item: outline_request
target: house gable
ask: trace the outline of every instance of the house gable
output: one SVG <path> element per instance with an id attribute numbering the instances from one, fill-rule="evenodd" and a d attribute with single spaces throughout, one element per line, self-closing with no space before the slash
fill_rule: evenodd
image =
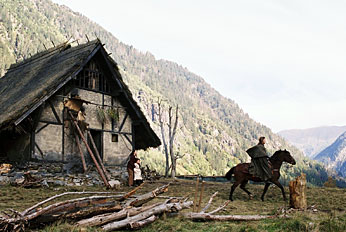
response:
<path id="1" fill-rule="evenodd" d="M 90 128 L 96 136 L 98 131 L 102 131 L 102 148 L 105 155 L 103 159 L 112 163 L 119 163 L 123 158 L 118 159 L 106 154 L 117 153 L 114 149 L 116 141 L 122 139 L 128 151 L 136 149 L 145 149 L 149 147 L 156 147 L 161 144 L 159 139 L 151 128 L 142 111 L 134 100 L 130 91 L 123 81 L 116 64 L 107 54 L 100 41 L 97 40 L 71 48 L 66 45 L 61 45 L 51 51 L 36 55 L 32 59 L 13 66 L 4 77 L 0 79 L 0 97 L 7 97 L 0 105 L 0 130 L 6 128 L 24 128 L 25 133 L 31 134 L 30 141 L 30 153 L 43 157 L 48 154 L 63 160 L 67 160 L 67 156 L 76 152 L 74 145 L 68 146 L 73 141 L 73 137 L 68 138 L 63 109 L 63 101 L 70 96 L 72 90 L 77 90 L 82 98 L 94 104 L 87 104 L 85 108 L 89 111 Z M 118 122 L 96 122 L 97 108 L 107 109 L 112 108 L 120 112 Z M 50 144 L 43 141 L 48 135 L 55 140 Z M 57 131 L 53 136 L 51 131 Z M 122 154 L 129 155 L 127 151 Z M 19 87 L 14 90 L 15 85 Z"/>

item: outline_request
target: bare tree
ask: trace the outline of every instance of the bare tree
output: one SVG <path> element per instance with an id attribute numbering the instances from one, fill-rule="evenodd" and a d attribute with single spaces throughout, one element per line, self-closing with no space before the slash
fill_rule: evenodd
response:
<path id="1" fill-rule="evenodd" d="M 179 109 L 178 104 L 175 111 L 175 117 L 173 120 L 173 107 L 169 105 L 168 114 L 168 146 L 166 141 L 165 132 L 165 127 L 163 117 L 163 112 L 162 99 L 158 99 L 158 112 L 160 127 L 161 128 L 162 140 L 164 147 L 164 149 L 166 160 L 165 176 L 168 177 L 170 168 L 171 168 L 171 174 L 172 178 L 175 178 L 176 172 L 176 161 L 178 157 L 175 156 L 174 149 L 174 141 L 176 133 L 178 122 L 178 113 Z M 171 166 L 169 166 L 169 157 L 171 161 Z"/>
<path id="2" fill-rule="evenodd" d="M 169 171 L 169 155 L 166 141 L 165 137 L 165 133 L 163 120 L 162 115 L 163 111 L 162 106 L 162 99 L 158 99 L 158 113 L 160 126 L 161 130 L 162 140 L 164 148 L 165 155 L 166 159 L 165 176 L 166 177 L 168 177 Z"/>
<path id="3" fill-rule="evenodd" d="M 174 144 L 174 140 L 178 123 L 178 109 L 179 111 L 178 105 L 177 105 L 175 113 L 175 119 L 173 123 L 173 117 L 172 106 L 169 106 L 169 121 L 168 125 L 169 131 L 169 150 L 171 161 L 171 174 L 172 178 L 175 178 L 176 172 L 176 162 L 177 158 L 175 156 L 173 148 Z M 173 124 L 173 129 L 172 127 Z"/>

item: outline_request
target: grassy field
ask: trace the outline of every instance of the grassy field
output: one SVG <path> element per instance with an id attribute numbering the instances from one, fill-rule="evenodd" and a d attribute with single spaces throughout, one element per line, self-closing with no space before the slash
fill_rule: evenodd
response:
<path id="1" fill-rule="evenodd" d="M 237 231 L 329 231 L 346 231 L 346 189 L 330 188 L 307 188 L 308 206 L 317 209 L 315 212 L 311 209 L 303 211 L 288 210 L 287 213 L 290 217 L 285 219 L 271 219 L 254 222 L 194 222 L 185 219 L 179 216 L 173 217 L 162 217 L 157 221 L 150 225 L 142 229 L 142 231 Z M 253 185 L 249 184 L 248 189 L 256 196 L 251 201 L 244 192 L 239 188 L 235 191 L 234 196 L 235 201 L 231 202 L 220 214 L 236 214 L 249 215 L 253 214 L 264 215 L 274 215 L 280 208 L 288 206 L 283 202 L 280 190 L 276 187 L 270 187 L 267 193 L 265 202 L 260 201 L 263 185 Z M 29 207 L 38 202 L 46 198 L 62 192 L 71 191 L 106 191 L 101 187 L 71 187 L 28 189 L 18 187 L 6 186 L 0 186 L 0 211 L 11 208 L 19 211 Z M 217 191 L 220 193 L 215 197 L 210 210 L 218 207 L 228 199 L 231 183 L 220 183 L 208 182 L 205 185 L 204 197 L 201 205 L 203 208 L 212 194 Z M 172 181 L 168 192 L 163 195 L 169 196 L 184 196 L 191 192 L 191 199 L 195 190 L 195 182 L 184 180 Z M 40 231 L 80 231 L 81 229 L 65 222 L 59 222 L 41 229 Z M 143 188 L 136 194 L 147 192 L 155 188 L 171 181 L 172 180 L 161 180 L 154 183 L 146 183 Z M 118 192 L 126 192 L 131 189 L 128 187 L 124 187 L 115 191 Z M 96 228 L 87 228 L 82 231 L 100 231 Z M 149 203 L 157 201 L 165 201 L 162 199 L 156 199 Z M 59 200 L 68 199 L 66 198 L 60 198 Z M 286 188 L 287 195 L 288 197 L 288 189 Z"/>

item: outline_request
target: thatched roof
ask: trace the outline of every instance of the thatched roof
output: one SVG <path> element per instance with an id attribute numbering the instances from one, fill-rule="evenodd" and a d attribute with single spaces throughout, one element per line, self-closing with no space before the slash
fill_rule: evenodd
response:
<path id="1" fill-rule="evenodd" d="M 149 147 L 156 147 L 161 144 L 160 140 L 150 126 L 143 113 L 133 98 L 129 89 L 123 81 L 116 64 L 107 54 L 99 40 L 95 40 L 87 43 L 73 47 L 66 43 L 39 53 L 23 62 L 12 65 L 5 75 L 0 80 L 0 129 L 13 125 L 17 125 L 44 102 L 79 73 L 87 63 L 92 58 L 96 55 L 101 56 L 108 65 L 109 72 L 114 74 L 112 76 L 118 85 L 113 87 L 123 90 L 120 99 L 126 106 L 132 119 L 138 123 L 135 126 L 135 145 L 136 149 L 145 149 Z"/>

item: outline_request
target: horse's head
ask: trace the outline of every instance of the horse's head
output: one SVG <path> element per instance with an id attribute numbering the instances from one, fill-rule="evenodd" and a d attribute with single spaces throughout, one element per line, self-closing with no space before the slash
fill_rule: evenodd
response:
<path id="1" fill-rule="evenodd" d="M 284 159 L 282 160 L 290 164 L 295 165 L 296 163 L 295 159 L 291 156 L 290 152 L 285 149 L 286 150 L 282 151 L 284 153 L 283 157 Z"/>
<path id="2" fill-rule="evenodd" d="M 290 152 L 285 149 L 286 150 L 282 150 L 276 151 L 272 157 L 274 159 L 279 159 L 283 162 L 286 162 L 290 164 L 295 165 L 296 163 L 295 159 L 291 156 Z"/>

